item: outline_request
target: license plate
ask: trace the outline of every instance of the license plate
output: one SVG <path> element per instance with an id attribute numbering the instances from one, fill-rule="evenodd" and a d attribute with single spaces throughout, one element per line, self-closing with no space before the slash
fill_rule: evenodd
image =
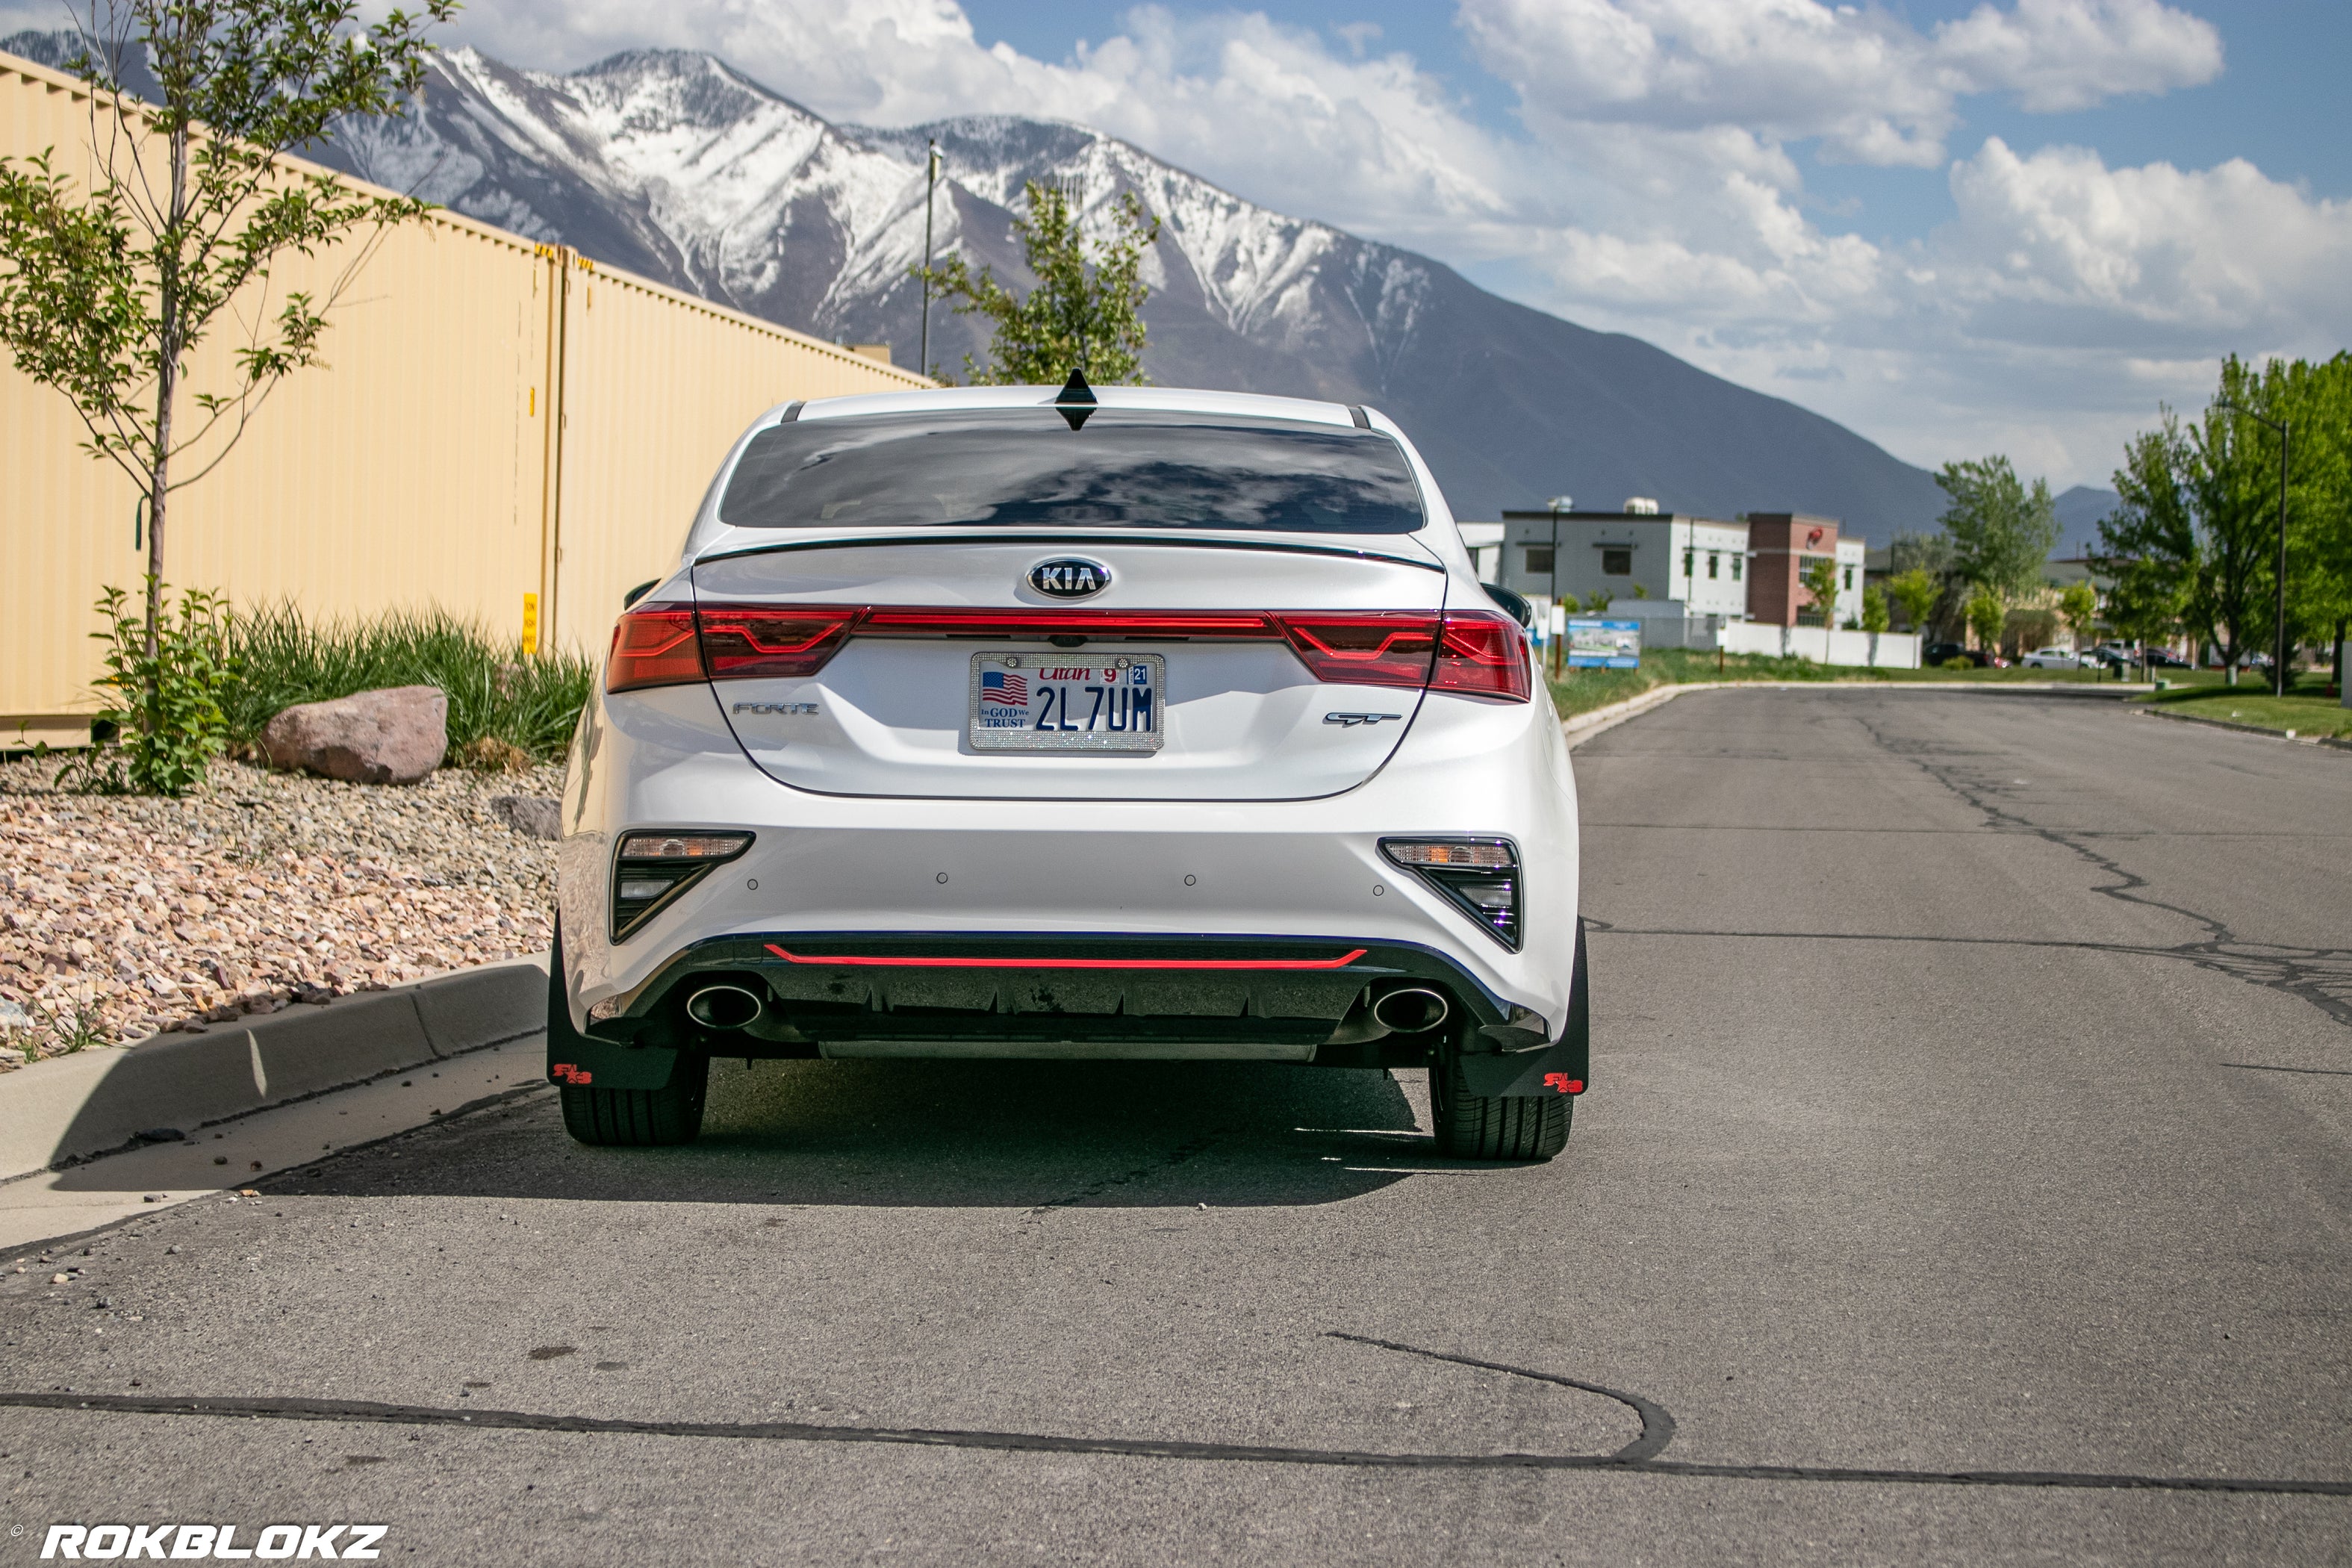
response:
<path id="1" fill-rule="evenodd" d="M 1163 744 L 1164 657 L 1156 655 L 1124 655 L 1096 658 L 1012 654 L 974 656 L 971 661 L 969 735 L 974 750 L 995 752 L 1094 751 L 1154 752 Z"/>

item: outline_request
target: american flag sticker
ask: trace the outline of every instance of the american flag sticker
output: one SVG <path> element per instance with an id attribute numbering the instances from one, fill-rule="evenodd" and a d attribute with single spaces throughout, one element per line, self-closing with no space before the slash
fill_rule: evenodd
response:
<path id="1" fill-rule="evenodd" d="M 998 669 L 985 669 L 981 674 L 981 694 L 983 700 L 1026 707 L 1029 700 L 1025 676 Z"/>

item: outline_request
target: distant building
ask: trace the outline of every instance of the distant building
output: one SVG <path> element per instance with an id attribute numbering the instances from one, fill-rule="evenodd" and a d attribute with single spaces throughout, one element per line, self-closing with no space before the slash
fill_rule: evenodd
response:
<path id="1" fill-rule="evenodd" d="M 1806 560 L 1824 555 L 1839 563 L 1836 625 L 1859 618 L 1864 581 L 1864 542 L 1841 537 L 1838 521 L 1796 514 L 1752 514 L 1745 521 L 1727 521 L 1658 510 L 1654 501 L 1635 496 L 1620 510 L 1506 510 L 1500 524 L 1463 523 L 1484 578 L 1538 600 L 1557 598 L 1585 605 L 1604 594 L 1610 601 L 1653 600 L 1664 614 L 1796 625 L 1799 607 L 1811 607 L 1797 580 Z M 1500 557 L 1490 567 L 1489 549 Z"/>
<path id="2" fill-rule="evenodd" d="M 1840 567 L 1834 624 L 1841 626 L 1859 617 L 1865 580 L 1866 543 L 1859 539 L 1841 539 L 1838 520 L 1797 513 L 1749 513 L 1748 520 L 1748 543 L 1753 557 L 1748 618 L 1785 626 L 1798 625 L 1800 608 L 1811 608 L 1811 600 L 1801 584 L 1801 572 L 1815 560 L 1829 558 Z"/>
<path id="3" fill-rule="evenodd" d="M 1504 515 L 1500 584 L 1535 598 L 1574 598 L 1581 605 L 1604 593 L 1611 600 L 1643 598 L 1683 604 L 1686 616 L 1743 617 L 1747 613 L 1746 528 L 1738 523 L 1668 512 L 1628 510 L 1622 511 L 1563 511 L 1559 514 L 1556 555 L 1552 515 L 1549 511 L 1507 511 Z"/>

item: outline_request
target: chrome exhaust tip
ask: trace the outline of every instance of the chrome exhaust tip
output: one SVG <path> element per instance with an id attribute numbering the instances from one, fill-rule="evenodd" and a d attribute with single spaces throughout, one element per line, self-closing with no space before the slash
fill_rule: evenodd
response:
<path id="1" fill-rule="evenodd" d="M 1386 1028 L 1401 1034 L 1421 1033 L 1440 1026 L 1451 1014 L 1450 1003 L 1443 993 L 1428 987 L 1408 986 L 1386 992 L 1373 1002 L 1370 1009 L 1373 1018 Z"/>
<path id="2" fill-rule="evenodd" d="M 761 995 L 742 986 L 730 984 L 714 984 L 701 987 L 690 995 L 685 1006 L 688 1016 L 698 1025 L 716 1030 L 741 1029 L 758 1020 L 765 1009 Z"/>

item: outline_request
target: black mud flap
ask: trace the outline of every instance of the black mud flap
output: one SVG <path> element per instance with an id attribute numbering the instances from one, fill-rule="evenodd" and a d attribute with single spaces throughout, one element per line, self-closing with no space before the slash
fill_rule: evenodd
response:
<path id="1" fill-rule="evenodd" d="M 572 1024 L 562 977 L 562 934 L 559 923 L 550 957 L 550 988 L 546 1036 L 548 1080 L 558 1084 L 635 1090 L 656 1090 L 669 1089 L 681 1053 L 672 1049 L 631 1047 L 596 1040 L 582 1035 Z"/>
<path id="2" fill-rule="evenodd" d="M 1589 1084 L 1590 1029 L 1589 973 L 1583 921 L 1580 916 L 1575 952 L 1575 968 L 1565 1027 L 1557 1042 L 1520 1051 L 1465 1053 L 1457 1058 L 1465 1093 L 1482 1098 L 1580 1095 Z"/>

